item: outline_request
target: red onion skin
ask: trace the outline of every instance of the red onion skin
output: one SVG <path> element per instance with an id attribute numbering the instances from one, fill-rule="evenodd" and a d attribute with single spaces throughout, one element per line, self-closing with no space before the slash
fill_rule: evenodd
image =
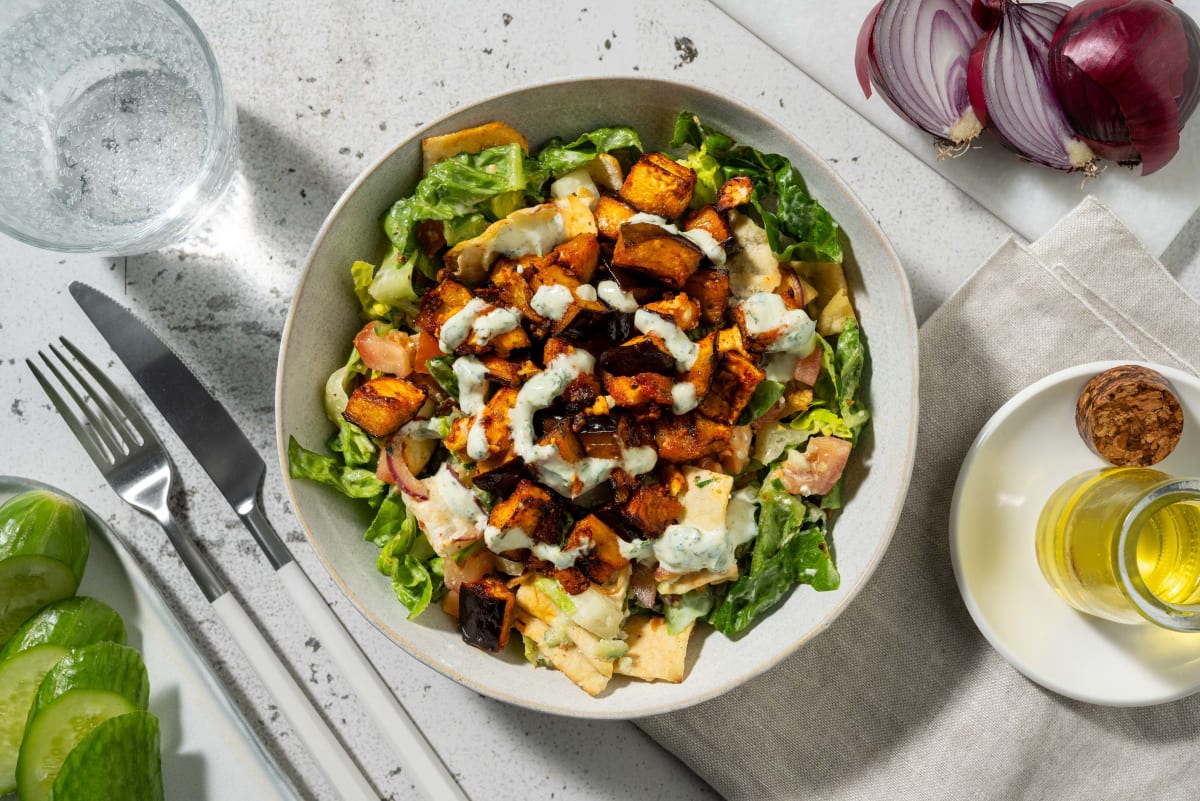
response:
<path id="1" fill-rule="evenodd" d="M 1064 171 L 1080 169 L 1090 173 L 1096 169 L 1082 142 L 1075 142 L 1076 148 L 1068 150 L 1063 143 L 1076 137 L 1051 88 L 1047 68 L 1049 46 L 1059 21 L 1068 11 L 1067 6 L 1055 2 L 1019 4 L 1011 0 L 976 0 L 972 10 L 978 15 L 995 12 L 999 18 L 977 43 L 970 56 L 968 71 L 968 93 L 977 117 L 1010 149 L 1026 160 Z M 1020 110 L 1028 114 L 1035 106 L 1042 115 L 1020 119 L 1015 114 L 1017 94 L 1026 96 L 1011 84 L 1002 81 L 991 90 L 986 89 L 988 77 L 995 78 L 1006 62 L 1011 68 L 1015 62 L 998 61 L 993 64 L 989 59 L 1003 59 L 1005 39 L 992 48 L 997 36 L 1019 37 L 1016 58 L 1028 58 L 1020 65 L 1033 70 L 1030 76 L 1035 85 L 1030 90 L 1040 92 L 1034 106 L 1024 106 Z M 1009 105 L 996 106 L 988 96 L 989 91 L 1007 89 Z M 1000 76 L 1012 80 L 1011 73 Z M 1025 123 L 1023 127 L 1014 127 L 1019 122 Z M 997 118 L 997 108 L 1004 112 Z"/>
<path id="2" fill-rule="evenodd" d="M 1190 17 L 1164 0 L 1085 0 L 1066 15 L 1051 44 L 1051 79 L 1070 122 L 1082 139 L 1101 155 L 1124 164 L 1142 163 L 1142 175 L 1152 174 L 1171 160 L 1179 149 L 1179 133 L 1200 100 L 1200 29 Z"/>
<path id="3" fill-rule="evenodd" d="M 974 113 L 967 102 L 965 87 L 965 51 L 961 66 L 952 63 L 949 75 L 939 76 L 947 81 L 948 96 L 930 98 L 913 89 L 912 78 L 896 66 L 902 59 L 880 61 L 877 55 L 879 44 L 876 40 L 881 15 L 888 13 L 903 18 L 910 14 L 915 18 L 920 14 L 931 21 L 931 31 L 943 35 L 929 43 L 930 50 L 944 58 L 953 56 L 955 46 L 962 36 L 976 37 L 981 32 L 970 14 L 970 0 L 881 0 L 868 15 L 859 33 L 855 59 L 857 77 L 865 95 L 871 98 L 873 86 L 892 110 L 915 126 L 935 136 L 944 143 L 961 145 L 974 139 L 981 131 Z M 946 105 L 957 109 L 958 119 L 946 120 L 939 118 L 936 114 L 946 111 Z M 888 39 L 884 44 L 892 46 L 884 52 L 896 53 L 896 39 Z"/>
<path id="4" fill-rule="evenodd" d="M 868 100 L 872 95 L 869 67 L 871 43 L 875 24 L 886 0 L 881 0 L 868 15 L 858 35 L 855 59 L 856 73 L 861 87 Z"/>
<path id="5" fill-rule="evenodd" d="M 393 454 L 393 449 L 389 447 L 384 449 L 383 457 L 386 461 L 386 465 L 396 484 L 403 492 L 417 501 L 423 501 L 428 500 L 429 496 L 423 483 L 415 478 L 402 454 L 398 457 Z"/>

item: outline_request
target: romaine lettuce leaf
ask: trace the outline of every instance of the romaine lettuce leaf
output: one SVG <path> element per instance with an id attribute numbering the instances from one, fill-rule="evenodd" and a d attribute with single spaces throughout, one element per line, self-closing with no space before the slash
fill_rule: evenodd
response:
<path id="1" fill-rule="evenodd" d="M 428 542 L 420 531 L 415 518 L 408 516 L 402 498 L 394 489 L 382 503 L 365 537 L 382 547 L 376 563 L 378 571 L 391 579 L 393 590 L 399 600 L 409 611 L 408 619 L 414 619 L 444 592 L 442 559 L 433 554 Z"/>
<path id="2" fill-rule="evenodd" d="M 811 584 L 818 591 L 834 590 L 840 585 L 840 577 L 829 554 L 825 536 L 826 522 L 824 513 L 785 492 L 776 491 L 767 486 L 760 495 L 759 530 L 747 571 L 735 582 L 723 590 L 724 594 L 709 616 L 710 623 L 725 634 L 732 635 L 745 630 L 758 617 L 778 604 L 797 583 Z"/>
<path id="3" fill-rule="evenodd" d="M 344 464 L 337 458 L 322 455 L 304 448 L 290 436 L 288 449 L 289 473 L 292 478 L 304 478 L 331 486 L 351 498 L 370 499 L 381 495 L 387 489 L 387 485 L 376 477 L 373 471 Z"/>
<path id="4" fill-rule="evenodd" d="M 568 144 L 557 138 L 551 140 L 537 153 L 536 160 L 549 176 L 557 178 L 586 164 L 592 160 L 600 153 L 608 153 L 616 150 L 629 149 L 642 153 L 642 145 L 639 135 L 631 128 L 623 126 L 597 129 L 583 134 Z"/>
<path id="5" fill-rule="evenodd" d="M 341 417 L 336 422 L 338 433 L 332 437 L 328 444 L 330 450 L 341 455 L 345 465 L 352 467 L 361 467 L 373 462 L 379 450 L 370 436 L 357 425 Z"/>
<path id="6" fill-rule="evenodd" d="M 856 435 L 869 418 L 869 413 L 865 406 L 856 398 L 866 357 L 865 349 L 856 321 L 847 319 L 845 328 L 838 337 L 836 352 L 836 359 L 840 382 L 837 392 L 838 405 L 842 416 L 850 430 Z"/>
<path id="7" fill-rule="evenodd" d="M 783 396 L 785 388 L 785 384 L 767 379 L 760 382 L 755 389 L 747 405 L 737 421 L 737 425 L 747 425 L 760 417 L 773 407 Z"/>
<path id="8" fill-rule="evenodd" d="M 751 202 L 761 218 L 771 249 L 780 261 L 811 260 L 840 263 L 843 258 L 839 226 L 826 209 L 810 195 L 800 174 L 783 155 L 762 152 L 747 146 L 739 146 L 727 135 L 703 125 L 696 115 L 683 110 L 678 116 L 671 145 L 677 147 L 688 144 L 716 160 L 722 168 L 721 181 L 737 176 L 748 176 L 754 184 Z M 777 201 L 770 209 L 763 202 L 773 194 Z"/>

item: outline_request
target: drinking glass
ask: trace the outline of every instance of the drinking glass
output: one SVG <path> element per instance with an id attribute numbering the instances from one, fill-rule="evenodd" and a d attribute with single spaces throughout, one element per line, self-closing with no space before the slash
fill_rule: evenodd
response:
<path id="1" fill-rule="evenodd" d="M 0 183 L 0 231 L 38 247 L 63 251 L 127 254 L 155 250 L 178 240 L 218 199 L 231 178 L 236 158 L 236 128 L 233 104 L 224 91 L 215 58 L 196 24 L 174 0 L 0 0 Z"/>

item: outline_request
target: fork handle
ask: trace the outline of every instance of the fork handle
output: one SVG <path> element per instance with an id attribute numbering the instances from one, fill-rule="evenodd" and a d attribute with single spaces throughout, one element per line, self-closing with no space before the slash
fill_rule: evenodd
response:
<path id="1" fill-rule="evenodd" d="M 324 772 L 338 798 L 348 801 L 379 801 L 380 797 L 354 762 L 288 670 L 234 596 L 227 592 L 212 600 L 211 604 L 230 634 L 274 698 L 279 708 L 309 752 Z"/>
<path id="2" fill-rule="evenodd" d="M 435 801 L 470 801 L 402 705 L 296 562 L 292 561 L 280 568 L 277 573 L 299 611 L 330 654 L 365 709 L 397 754 L 421 797 Z"/>

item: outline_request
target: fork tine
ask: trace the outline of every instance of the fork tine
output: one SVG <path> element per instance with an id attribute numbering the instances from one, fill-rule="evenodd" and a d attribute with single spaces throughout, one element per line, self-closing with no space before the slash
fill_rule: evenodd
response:
<path id="1" fill-rule="evenodd" d="M 124 397 L 111 383 L 99 380 L 104 374 L 64 337 L 60 337 L 61 342 L 92 377 L 100 382 L 102 391 L 97 391 L 79 371 L 71 361 L 67 359 L 51 344 L 50 348 L 103 412 L 107 421 L 117 433 L 127 451 L 132 451 L 135 446 L 145 442 L 145 436 L 139 432 L 135 433 L 135 427 L 128 420 L 129 412 L 117 406 L 118 400 Z"/>
<path id="2" fill-rule="evenodd" d="M 60 337 L 61 343 L 75 358 L 82 367 L 88 372 L 104 391 L 107 400 L 122 412 L 125 421 L 135 430 L 140 440 L 140 444 L 159 443 L 157 434 L 153 431 L 144 415 L 130 402 L 122 391 L 86 356 L 72 343 L 64 337 Z M 111 417 L 119 417 L 114 410 L 110 408 Z"/>
<path id="3" fill-rule="evenodd" d="M 115 460 L 111 453 L 103 444 L 91 426 L 85 425 L 67 402 L 59 393 L 53 385 L 30 359 L 25 359 L 26 364 L 69 428 L 91 458 L 102 470 L 113 464 Z M 45 355 L 39 351 L 39 355 L 48 362 Z"/>
<path id="4" fill-rule="evenodd" d="M 64 375 L 57 365 L 43 352 L 39 352 L 43 362 L 58 381 L 61 387 L 87 419 L 93 432 L 111 455 L 114 462 L 124 455 L 128 449 L 121 446 L 119 434 L 115 433 L 110 424 L 86 400 L 94 394 L 85 382 L 80 382 L 82 386 L 78 390 Z M 65 367 L 67 362 L 60 353 L 50 344 L 50 350 Z"/>

